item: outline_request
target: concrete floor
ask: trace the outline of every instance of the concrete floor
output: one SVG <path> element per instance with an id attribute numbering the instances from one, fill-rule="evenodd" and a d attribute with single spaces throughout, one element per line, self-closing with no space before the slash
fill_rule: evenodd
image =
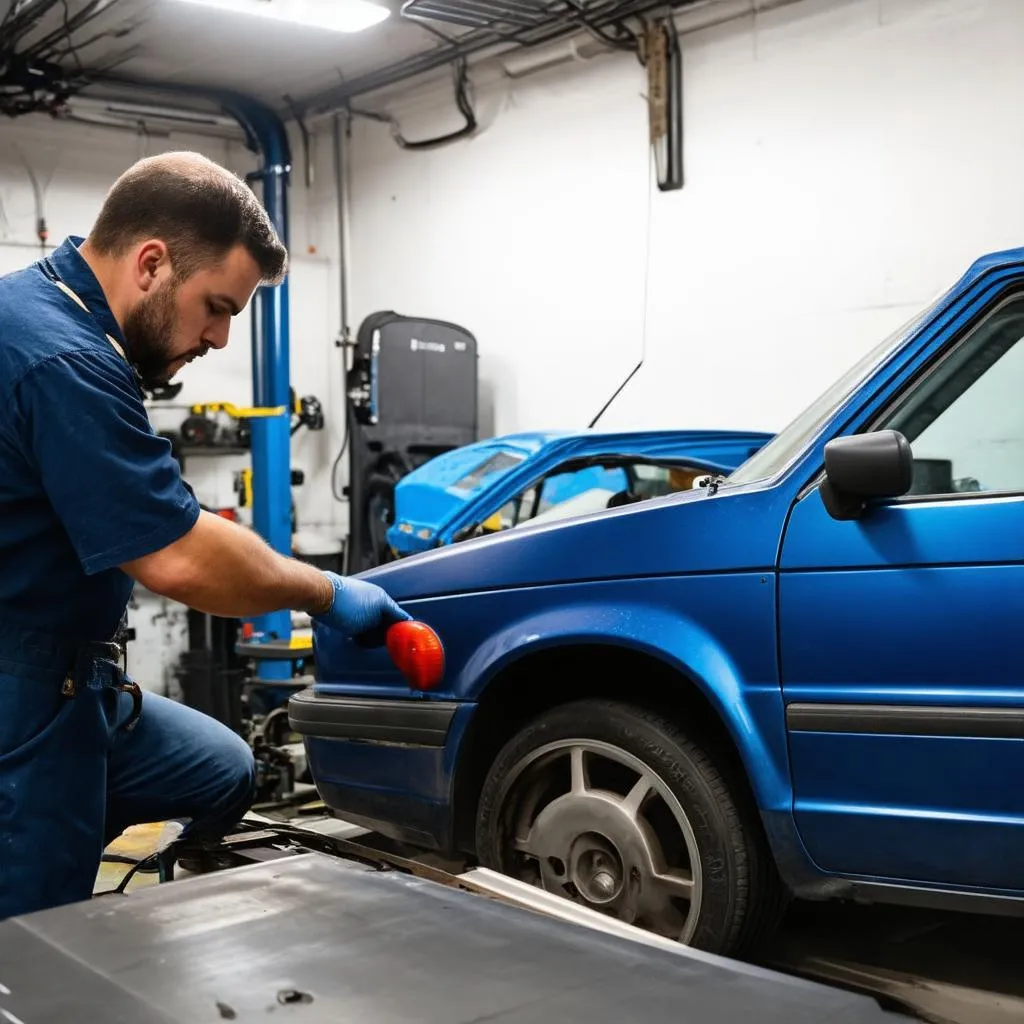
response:
<path id="1" fill-rule="evenodd" d="M 1024 920 L 881 906 L 876 907 L 833 904 L 797 904 L 791 908 L 780 932 L 760 961 L 774 969 L 872 993 L 884 1004 L 937 1024 L 1021 1024 L 1024 1020 L 1024 973 L 1021 969 L 1021 954 L 1024 949 Z M 339 835 L 407 856 L 457 874 L 463 865 L 406 849 L 323 814 L 321 805 L 315 803 L 271 816 L 320 832 Z M 165 825 L 158 824 L 135 827 L 114 843 L 108 851 L 138 860 L 160 848 L 174 836 Z M 105 862 L 97 880 L 97 892 L 116 888 L 128 866 Z M 137 873 L 127 888 L 129 892 L 157 883 L 157 875 Z"/>
<path id="2" fill-rule="evenodd" d="M 764 960 L 768 966 L 830 983 L 860 989 L 914 1008 L 922 1018 L 940 1024 L 1020 1024 L 1024 1019 L 1024 973 L 1021 969 L 1021 952 L 1024 948 L 1024 920 L 881 906 L 874 907 L 833 904 L 797 904 L 792 907 L 775 944 Z"/>

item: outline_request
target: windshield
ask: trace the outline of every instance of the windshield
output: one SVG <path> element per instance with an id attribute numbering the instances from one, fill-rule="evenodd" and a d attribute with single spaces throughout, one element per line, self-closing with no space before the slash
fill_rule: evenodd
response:
<path id="1" fill-rule="evenodd" d="M 646 461 L 641 456 L 634 461 L 627 457 L 605 457 L 593 462 L 563 464 L 548 475 L 533 482 L 487 519 L 457 535 L 456 540 L 503 531 L 524 525 L 556 521 L 643 501 L 696 487 L 698 481 L 707 476 L 707 471 L 683 463 Z"/>
<path id="2" fill-rule="evenodd" d="M 877 368 L 881 366 L 907 338 L 931 313 L 938 304 L 937 301 L 902 326 L 860 360 L 801 414 L 754 455 L 726 478 L 729 484 L 746 484 L 773 477 L 789 466 L 823 427 L 833 414 Z"/>
<path id="3" fill-rule="evenodd" d="M 505 451 L 500 451 L 492 455 L 454 483 L 452 487 L 457 490 L 472 491 L 478 489 L 487 478 L 497 473 L 506 471 L 517 465 L 524 460 L 525 456 L 521 454 Z"/>

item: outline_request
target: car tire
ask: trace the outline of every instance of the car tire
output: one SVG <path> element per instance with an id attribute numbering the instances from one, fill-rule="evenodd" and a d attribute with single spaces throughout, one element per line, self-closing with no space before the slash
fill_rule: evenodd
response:
<path id="1" fill-rule="evenodd" d="M 642 708 L 608 700 L 589 700 L 563 705 L 538 717 L 514 736 L 497 755 L 484 781 L 476 821 L 477 860 L 484 866 L 553 891 L 592 908 L 711 952 L 735 956 L 750 952 L 775 929 L 787 900 L 754 810 L 702 746 L 667 718 Z"/>

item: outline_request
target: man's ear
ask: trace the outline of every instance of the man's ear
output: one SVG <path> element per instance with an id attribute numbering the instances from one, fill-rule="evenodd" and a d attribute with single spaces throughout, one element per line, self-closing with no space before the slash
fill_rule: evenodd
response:
<path id="1" fill-rule="evenodd" d="M 160 280 L 171 275 L 171 266 L 169 254 L 166 244 L 158 239 L 150 239 L 140 244 L 136 249 L 133 270 L 137 287 L 142 291 L 149 292 Z"/>

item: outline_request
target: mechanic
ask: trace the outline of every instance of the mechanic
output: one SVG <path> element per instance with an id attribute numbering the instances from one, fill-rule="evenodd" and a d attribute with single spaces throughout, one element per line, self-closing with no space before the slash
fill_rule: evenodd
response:
<path id="1" fill-rule="evenodd" d="M 277 284 L 286 273 L 287 253 L 260 203 L 242 180 L 196 153 L 172 153 L 139 161 L 115 182 L 87 239 L 69 238 L 49 256 L 0 280 L 0 510 L 0 919 L 90 897 L 105 846 L 131 824 L 187 819 L 185 835 L 197 839 L 219 838 L 243 816 L 254 796 L 255 764 L 246 742 L 220 723 L 184 705 L 140 689 L 120 667 L 126 606 L 135 583 L 208 614 L 244 618 L 280 609 L 306 610 L 318 621 L 354 637 L 408 617 L 381 589 L 280 556 L 252 532 L 201 509 L 164 440 L 150 426 L 141 388 L 168 382 L 188 362 L 228 343 L 229 326 L 260 284 Z"/>

